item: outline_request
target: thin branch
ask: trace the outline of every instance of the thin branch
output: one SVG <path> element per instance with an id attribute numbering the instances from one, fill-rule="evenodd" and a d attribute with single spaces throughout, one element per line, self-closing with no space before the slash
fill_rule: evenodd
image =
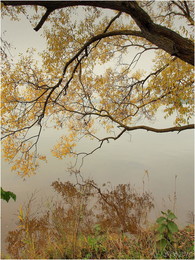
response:
<path id="1" fill-rule="evenodd" d="M 172 2 L 173 4 L 179 8 L 182 12 L 184 17 L 189 21 L 191 25 L 194 25 L 194 21 L 192 17 L 190 15 L 189 9 L 187 4 L 186 1 L 185 1 L 180 2 L 179 0 L 180 4 L 177 3 L 179 2 L 173 1 Z M 182 5 L 184 2 L 185 10 L 184 7 Z"/>
<path id="2" fill-rule="evenodd" d="M 143 35 L 141 31 L 123 30 L 116 30 L 114 31 L 108 32 L 99 34 L 89 39 L 77 53 L 66 63 L 64 67 L 63 74 L 62 76 L 64 76 L 68 67 L 73 61 L 77 59 L 82 52 L 86 50 L 85 49 L 93 43 L 101 39 L 106 38 L 112 36 L 126 35 L 130 35 L 134 36 L 143 37 Z"/>

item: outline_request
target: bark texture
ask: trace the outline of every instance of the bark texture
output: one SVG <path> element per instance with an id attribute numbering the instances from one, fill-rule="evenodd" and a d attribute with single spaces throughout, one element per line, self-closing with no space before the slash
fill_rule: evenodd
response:
<path id="1" fill-rule="evenodd" d="M 138 26 L 140 30 L 140 34 L 147 40 L 161 49 L 173 56 L 177 57 L 186 62 L 194 66 L 194 43 L 189 39 L 183 37 L 169 28 L 160 25 L 153 22 L 152 18 L 138 5 L 137 1 L 1 1 L 6 5 L 12 6 L 29 5 L 35 5 L 42 6 L 46 8 L 46 12 L 35 29 L 37 31 L 39 30 L 47 19 L 51 12 L 57 9 L 64 8 L 71 6 L 81 5 L 86 6 L 91 6 L 116 10 L 129 14 Z"/>

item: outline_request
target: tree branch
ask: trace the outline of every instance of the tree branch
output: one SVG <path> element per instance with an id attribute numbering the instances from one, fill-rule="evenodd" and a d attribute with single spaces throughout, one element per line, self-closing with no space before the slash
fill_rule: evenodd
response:
<path id="1" fill-rule="evenodd" d="M 195 125 L 194 124 L 190 124 L 188 125 L 182 126 L 178 126 L 167 128 L 160 129 L 154 128 L 147 126 L 142 125 L 138 126 L 135 126 L 131 127 L 125 126 L 125 128 L 127 131 L 140 130 L 144 130 L 153 132 L 158 133 L 176 132 L 179 132 L 190 129 L 194 129 L 195 127 Z"/>
<path id="2" fill-rule="evenodd" d="M 36 5 L 43 6 L 52 11 L 57 9 L 64 8 L 72 6 L 91 6 L 110 9 L 115 10 L 129 14 L 138 26 L 144 35 L 144 38 L 153 44 L 154 44 L 166 52 L 173 56 L 179 57 L 182 60 L 194 66 L 194 43 L 189 39 L 183 37 L 169 28 L 154 23 L 150 16 L 140 7 L 136 1 L 2 1 L 6 5 L 14 6 L 27 5 Z M 45 18 L 42 18 L 39 24 L 38 28 L 42 28 L 41 27 L 49 15 L 49 11 L 45 13 Z"/>
<path id="3" fill-rule="evenodd" d="M 55 9 L 47 9 L 45 14 L 43 16 L 38 24 L 34 29 L 36 31 L 38 31 L 42 26 L 49 16 L 54 10 Z"/>
<path id="4" fill-rule="evenodd" d="M 125 30 L 114 30 L 116 31 L 107 32 L 99 34 L 89 39 L 77 53 L 67 62 L 64 68 L 64 70 L 63 75 L 64 75 L 68 66 L 76 59 L 77 59 L 82 52 L 86 50 L 85 49 L 93 43 L 104 38 L 110 37 L 111 36 L 128 35 L 141 37 L 145 37 L 144 36 L 141 31 Z"/>

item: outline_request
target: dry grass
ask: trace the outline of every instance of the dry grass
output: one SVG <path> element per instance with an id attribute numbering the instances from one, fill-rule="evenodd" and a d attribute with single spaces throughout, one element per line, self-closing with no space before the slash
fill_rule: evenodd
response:
<path id="1" fill-rule="evenodd" d="M 154 226 L 144 229 L 143 224 L 147 217 L 147 214 L 153 206 L 151 196 L 147 193 L 139 194 L 128 185 L 120 185 L 112 190 L 105 189 L 104 191 L 100 190 L 94 183 L 80 186 L 76 186 L 68 182 L 67 183 L 55 182 L 52 186 L 62 197 L 62 201 L 55 202 L 52 207 L 41 214 L 32 211 L 34 199 L 33 195 L 24 208 L 19 209 L 18 220 L 18 225 L 17 229 L 10 232 L 7 237 L 9 258 L 22 259 L 20 258 L 33 259 L 119 259 L 131 259 L 182 258 L 194 259 L 193 248 L 193 225 L 189 226 L 175 234 L 175 241 L 174 245 L 170 245 L 164 252 L 160 252 L 156 249 L 155 242 L 156 231 Z M 94 203 L 89 203 L 93 199 Z"/>

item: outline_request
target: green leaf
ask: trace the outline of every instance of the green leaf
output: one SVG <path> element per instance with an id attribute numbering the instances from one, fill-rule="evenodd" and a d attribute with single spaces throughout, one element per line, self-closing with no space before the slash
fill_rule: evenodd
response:
<path id="1" fill-rule="evenodd" d="M 162 224 L 165 220 L 166 222 L 166 218 L 164 217 L 160 217 L 159 218 L 158 217 L 156 221 L 158 224 Z"/>
<path id="2" fill-rule="evenodd" d="M 1 188 L 1 199 L 2 199 L 8 202 L 10 199 L 11 197 L 15 202 L 16 200 L 16 195 L 12 192 L 3 190 L 2 186 Z"/>
<path id="3" fill-rule="evenodd" d="M 174 219 L 178 218 L 173 214 L 175 213 L 172 213 L 169 209 L 168 213 L 167 218 L 171 220 Z"/>
<path id="4" fill-rule="evenodd" d="M 158 249 L 163 250 L 164 250 L 167 244 L 168 243 L 166 239 L 162 239 L 158 241 L 157 242 L 156 244 Z"/>
<path id="5" fill-rule="evenodd" d="M 176 224 L 172 221 L 168 221 L 167 226 L 171 233 L 177 232 L 178 230 L 178 228 Z"/>
<path id="6" fill-rule="evenodd" d="M 158 233 L 156 236 L 156 241 L 158 241 L 164 239 L 164 238 L 163 234 Z"/>
<path id="7" fill-rule="evenodd" d="M 169 240 L 172 241 L 174 240 L 173 237 L 172 233 L 168 232 L 167 237 L 168 235 Z"/>
<path id="8" fill-rule="evenodd" d="M 167 226 L 165 224 L 161 224 L 157 229 L 158 232 L 163 233 L 167 230 Z"/>

